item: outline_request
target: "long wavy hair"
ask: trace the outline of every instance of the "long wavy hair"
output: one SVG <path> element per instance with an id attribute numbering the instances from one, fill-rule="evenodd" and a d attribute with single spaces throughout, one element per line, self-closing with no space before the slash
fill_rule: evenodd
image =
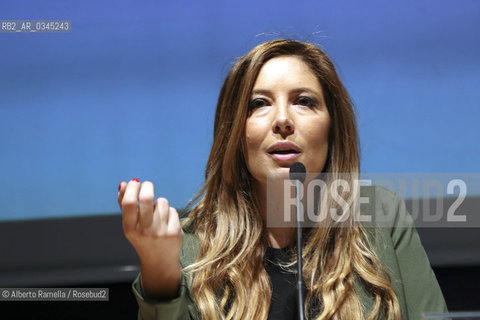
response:
<path id="1" fill-rule="evenodd" d="M 259 203 L 254 190 L 255 182 L 247 167 L 244 155 L 245 126 L 248 115 L 248 106 L 254 84 L 262 66 L 270 59 L 281 56 L 296 56 L 306 63 L 317 77 L 323 91 L 331 122 L 329 134 L 329 149 L 324 171 L 333 179 L 342 173 L 351 173 L 350 181 L 359 173 L 359 154 L 355 118 L 351 100 L 340 80 L 333 64 L 324 52 L 314 44 L 282 39 L 260 44 L 236 62 L 227 76 L 219 95 L 215 117 L 213 143 L 205 173 L 205 184 L 194 201 L 198 200 L 184 224 L 191 226 L 199 240 L 199 253 L 194 263 L 185 269 L 192 282 L 192 295 L 202 319 L 267 319 L 271 297 L 271 284 L 264 266 L 264 256 L 268 244 L 266 238 L 266 226 L 259 211 Z M 309 319 L 374 319 L 381 316 L 390 319 L 400 319 L 400 307 L 387 273 L 369 243 L 369 235 L 365 229 L 355 224 L 351 215 L 347 221 L 350 227 L 336 227 L 332 224 L 307 230 L 303 249 L 304 281 L 308 289 L 305 305 L 306 314 Z M 354 283 L 366 286 L 374 302 L 373 310 L 364 310 Z M 298 258 L 294 254 L 293 263 Z"/>

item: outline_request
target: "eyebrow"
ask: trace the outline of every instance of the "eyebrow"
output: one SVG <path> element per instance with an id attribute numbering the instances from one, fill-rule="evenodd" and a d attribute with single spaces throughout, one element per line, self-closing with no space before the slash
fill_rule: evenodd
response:
<path id="1" fill-rule="evenodd" d="M 310 88 L 306 87 L 299 87 L 301 88 L 296 88 L 290 91 L 293 93 L 308 92 L 314 94 L 319 94 L 318 92 Z M 271 93 L 271 91 L 270 90 L 262 89 L 256 89 L 252 91 L 252 94 L 263 94 L 267 95 Z"/>

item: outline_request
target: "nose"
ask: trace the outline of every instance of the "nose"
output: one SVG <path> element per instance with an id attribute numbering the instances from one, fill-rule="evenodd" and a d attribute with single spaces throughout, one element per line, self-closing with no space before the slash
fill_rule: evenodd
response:
<path id="1" fill-rule="evenodd" d="M 289 112 L 287 104 L 283 106 L 279 107 L 278 106 L 273 123 L 272 129 L 273 133 L 278 134 L 285 138 L 295 132 L 295 128 L 293 120 Z"/>

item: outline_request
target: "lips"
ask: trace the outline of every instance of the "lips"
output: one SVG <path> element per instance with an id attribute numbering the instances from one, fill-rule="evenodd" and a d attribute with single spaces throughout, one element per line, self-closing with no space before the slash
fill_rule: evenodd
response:
<path id="1" fill-rule="evenodd" d="M 281 141 L 276 143 L 269 148 L 267 149 L 267 153 L 274 159 L 280 161 L 287 161 L 295 159 L 300 156 L 301 150 L 298 146 L 291 142 L 287 141 Z"/>

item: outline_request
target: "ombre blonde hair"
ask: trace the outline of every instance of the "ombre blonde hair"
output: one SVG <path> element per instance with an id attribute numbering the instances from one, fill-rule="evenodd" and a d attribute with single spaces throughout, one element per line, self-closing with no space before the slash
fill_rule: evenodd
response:
<path id="1" fill-rule="evenodd" d="M 313 44 L 289 40 L 274 40 L 259 45 L 237 61 L 227 76 L 219 95 L 215 117 L 213 143 L 205 173 L 205 183 L 196 199 L 200 201 L 194 206 L 184 225 L 190 225 L 199 239 L 199 253 L 194 263 L 183 270 L 191 275 L 193 298 L 202 319 L 267 319 L 271 297 L 271 285 L 263 260 L 267 245 L 265 224 L 259 212 L 259 203 L 254 190 L 255 182 L 247 167 L 243 152 L 245 126 L 248 115 L 248 106 L 255 81 L 263 65 L 270 59 L 281 56 L 296 56 L 306 63 L 317 77 L 323 91 L 331 122 L 329 134 L 329 150 L 324 170 L 331 177 L 345 173 L 352 173 L 350 180 L 359 173 L 359 154 L 355 119 L 352 103 L 336 72 L 333 64 L 324 52 Z M 351 227 L 335 227 L 331 225 L 308 229 L 303 250 L 304 280 L 309 292 L 304 303 L 308 319 L 375 319 L 382 316 L 388 319 L 400 319 L 400 307 L 387 273 L 375 253 L 370 248 L 368 235 L 364 228 L 354 224 L 351 216 L 348 221 Z M 358 281 L 368 288 L 374 302 L 373 310 L 365 310 L 354 286 Z"/>

